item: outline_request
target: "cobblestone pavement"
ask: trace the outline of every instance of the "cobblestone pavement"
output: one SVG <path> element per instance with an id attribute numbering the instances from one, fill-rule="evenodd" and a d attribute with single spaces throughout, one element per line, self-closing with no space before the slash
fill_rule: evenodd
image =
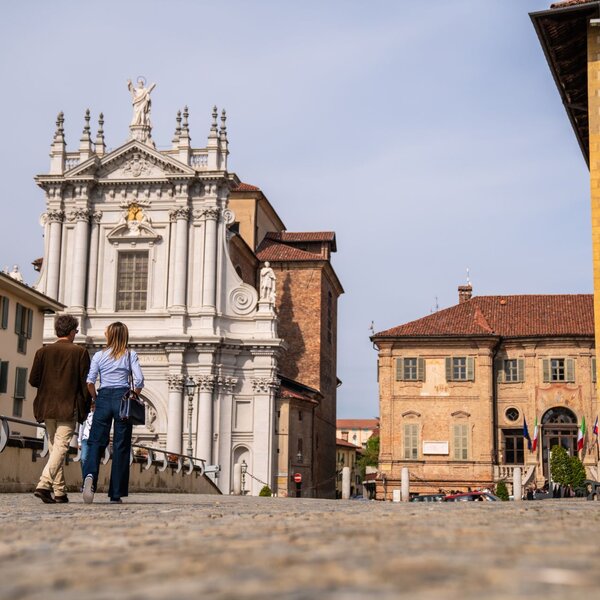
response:
<path id="1" fill-rule="evenodd" d="M 600 587 L 600 503 L 575 500 L 555 500 L 515 503 L 397 504 L 361 501 L 222 497 L 196 495 L 134 494 L 121 505 L 111 505 L 101 496 L 93 505 L 84 505 L 79 495 L 72 495 L 70 504 L 44 505 L 30 494 L 0 494 L 0 599 L 39 600 L 242 598 L 342 599 L 409 597 L 413 599 L 598 598 Z"/>

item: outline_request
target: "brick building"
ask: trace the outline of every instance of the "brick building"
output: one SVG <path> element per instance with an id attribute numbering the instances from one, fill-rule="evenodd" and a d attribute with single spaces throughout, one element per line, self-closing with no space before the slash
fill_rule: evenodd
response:
<path id="1" fill-rule="evenodd" d="M 598 413 L 595 385 L 595 358 L 593 300 L 592 295 L 524 295 L 471 297 L 471 286 L 461 286 L 457 305 L 422 318 L 378 333 L 371 338 L 379 350 L 378 361 L 380 400 L 380 452 L 378 498 L 391 498 L 392 490 L 400 487 L 401 468 L 407 466 L 411 475 L 411 489 L 418 492 L 491 486 L 501 479 L 511 480 L 514 467 L 521 466 L 525 485 L 536 482 L 540 487 L 548 476 L 548 448 L 560 444 L 572 455 L 577 454 L 577 432 L 584 416 L 590 430 L 581 456 L 590 477 L 598 478 L 598 449 L 590 429 Z M 536 419 L 539 425 L 539 445 L 535 452 L 529 452 L 523 433 L 525 419 L 533 438 Z"/>
<path id="2" fill-rule="evenodd" d="M 379 419 L 376 418 L 372 419 L 338 419 L 336 424 L 337 430 L 337 437 L 353 444 L 361 448 L 365 448 L 368 440 L 373 434 L 378 435 Z"/>

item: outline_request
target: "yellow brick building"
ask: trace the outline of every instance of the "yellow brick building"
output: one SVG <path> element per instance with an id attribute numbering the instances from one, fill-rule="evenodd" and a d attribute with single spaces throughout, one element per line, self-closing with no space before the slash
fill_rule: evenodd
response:
<path id="1" fill-rule="evenodd" d="M 560 444 L 572 455 L 577 454 L 577 431 L 584 417 L 589 426 L 585 446 L 580 455 L 591 477 L 598 477 L 598 449 L 591 429 L 598 412 L 595 385 L 595 360 L 593 299 L 591 295 L 524 295 L 471 297 L 471 286 L 460 286 L 458 305 L 376 334 L 371 338 L 378 349 L 378 367 L 380 398 L 380 455 L 377 498 L 390 500 L 394 489 L 399 489 L 402 467 L 409 467 L 412 492 L 425 492 L 490 487 L 502 479 L 511 482 L 513 469 L 521 466 L 525 485 L 543 485 L 548 476 L 549 447 Z M 530 452 L 523 434 L 525 421 L 533 439 L 536 419 L 538 423 L 538 449 Z"/>

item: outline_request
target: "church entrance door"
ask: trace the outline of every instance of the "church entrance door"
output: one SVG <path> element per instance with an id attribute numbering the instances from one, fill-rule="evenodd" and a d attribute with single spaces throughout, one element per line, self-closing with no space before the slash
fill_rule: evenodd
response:
<path id="1" fill-rule="evenodd" d="M 545 478 L 549 480 L 549 469 L 550 451 L 553 446 L 563 446 L 570 456 L 577 456 L 577 419 L 574 413 L 570 410 L 564 407 L 556 407 L 547 411 L 542 418 L 542 457 L 543 473 Z"/>

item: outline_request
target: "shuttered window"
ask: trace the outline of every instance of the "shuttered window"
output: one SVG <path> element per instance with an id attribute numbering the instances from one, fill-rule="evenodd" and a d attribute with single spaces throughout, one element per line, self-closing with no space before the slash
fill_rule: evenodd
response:
<path id="1" fill-rule="evenodd" d="M 0 361 L 0 393 L 6 393 L 8 386 L 8 377 L 9 361 Z"/>
<path id="2" fill-rule="evenodd" d="M 591 378 L 593 383 L 596 383 L 597 379 L 596 370 L 596 357 L 592 357 L 591 360 Z"/>
<path id="3" fill-rule="evenodd" d="M 418 357 L 407 357 L 405 358 L 400 358 L 396 359 L 396 381 L 425 381 L 425 359 Z"/>
<path id="4" fill-rule="evenodd" d="M 18 417 L 22 417 L 23 411 L 23 404 L 26 395 L 27 373 L 27 368 L 17 367 L 15 371 L 15 384 L 13 404 L 13 416 Z"/>
<path id="5" fill-rule="evenodd" d="M 498 376 L 498 382 L 511 383 L 523 382 L 525 378 L 524 367 L 524 359 L 504 359 L 500 361 Z"/>
<path id="6" fill-rule="evenodd" d="M 474 381 L 474 374 L 475 368 L 474 357 L 466 357 L 446 357 L 445 363 L 446 377 L 446 381 Z"/>
<path id="7" fill-rule="evenodd" d="M 468 424 L 455 424 L 453 427 L 454 453 L 454 460 L 468 460 Z"/>
<path id="8" fill-rule="evenodd" d="M 542 374 L 543 382 L 547 383 L 554 382 L 575 382 L 575 360 L 571 358 L 550 358 L 548 359 L 542 359 Z"/>
<path id="9" fill-rule="evenodd" d="M 403 456 L 405 460 L 413 460 L 418 459 L 418 447 L 419 429 L 419 425 L 415 423 L 404 424 L 403 431 Z"/>
<path id="10" fill-rule="evenodd" d="M 8 329 L 9 305 L 9 298 L 5 296 L 0 296 L 0 328 L 4 329 Z"/>
<path id="11" fill-rule="evenodd" d="M 25 354 L 27 349 L 27 340 L 32 338 L 33 315 L 33 311 L 30 309 L 18 303 L 16 305 L 15 328 L 15 332 L 18 337 L 17 352 Z"/>

